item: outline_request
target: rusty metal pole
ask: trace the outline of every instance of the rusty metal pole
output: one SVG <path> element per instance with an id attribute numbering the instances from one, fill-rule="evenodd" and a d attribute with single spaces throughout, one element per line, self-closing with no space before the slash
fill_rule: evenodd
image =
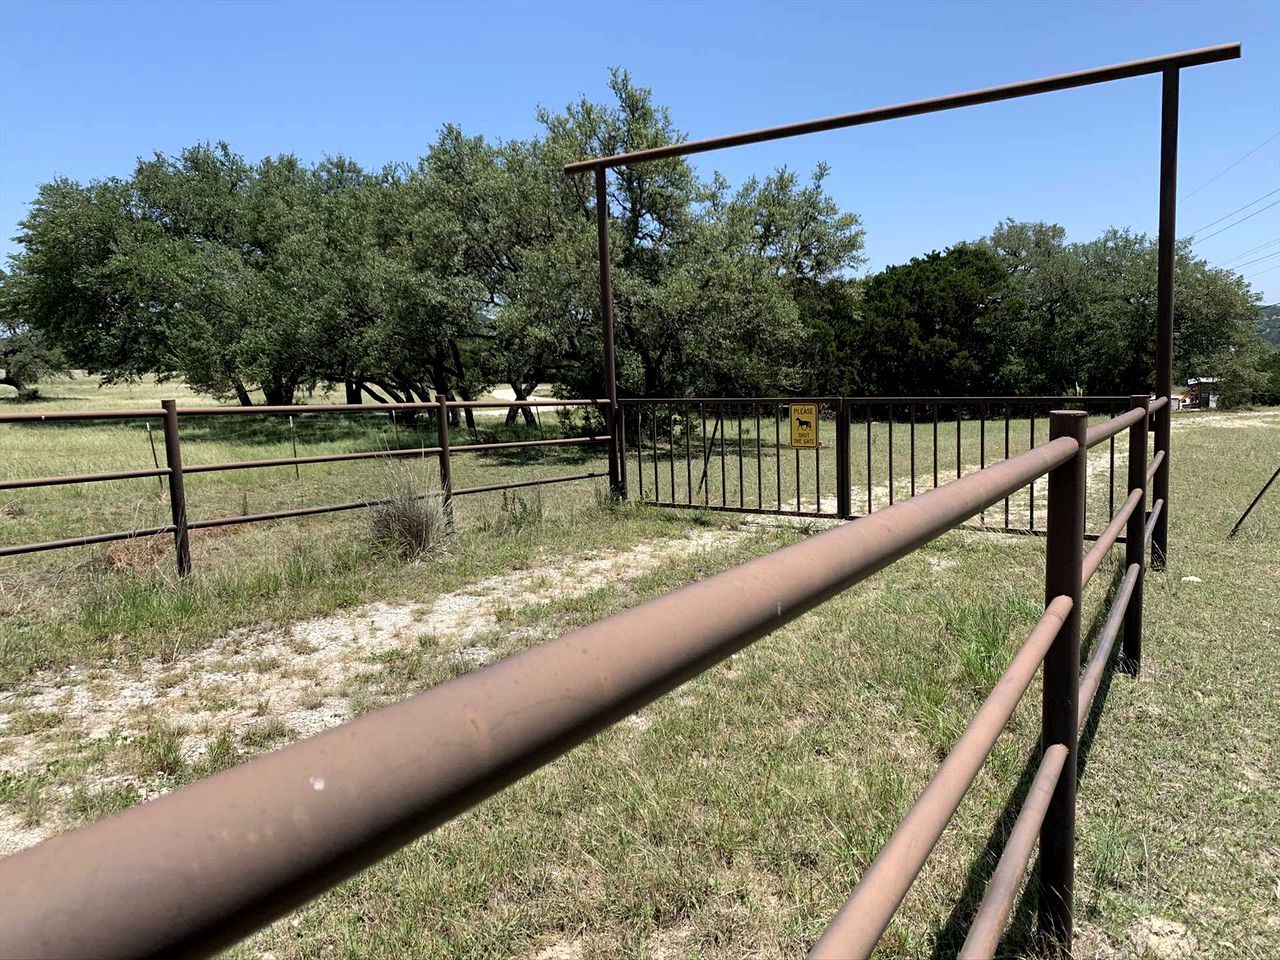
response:
<path id="1" fill-rule="evenodd" d="M 1066 437 L 1078 442 L 1077 454 L 1048 475 L 1045 603 L 1065 594 L 1074 604 L 1043 663 L 1042 753 L 1059 743 L 1066 746 L 1069 753 L 1040 830 L 1041 884 L 1039 895 L 1039 929 L 1046 946 L 1056 947 L 1069 955 L 1072 937 L 1077 745 L 1077 717 L 1079 688 L 1084 504 L 1085 503 L 1088 415 L 1080 411 L 1053 411 L 1050 416 L 1050 441 Z"/>
<path id="2" fill-rule="evenodd" d="M 1136 676 L 1140 670 L 1143 617 L 1144 543 L 1144 529 L 1146 521 L 1146 507 L 1148 424 L 1149 417 L 1144 416 L 1131 426 L 1129 431 L 1128 488 L 1131 495 L 1134 490 L 1141 490 L 1141 496 L 1127 523 L 1126 531 L 1125 560 L 1126 569 L 1137 563 L 1138 573 L 1125 613 L 1123 627 L 1123 642 L 1120 666 L 1126 673 Z M 1129 407 L 1146 410 L 1150 407 L 1148 397 L 1144 394 L 1131 396 Z"/>
<path id="3" fill-rule="evenodd" d="M 163 424 L 166 464 L 169 470 L 168 478 L 177 570 L 180 576 L 187 576 L 191 571 L 191 562 L 179 433 L 175 400 L 162 400 L 164 413 Z"/>
<path id="4" fill-rule="evenodd" d="M 436 415 L 438 434 L 440 477 L 443 510 L 447 526 L 452 530 L 454 523 L 452 496 L 453 486 L 452 482 L 449 437 L 447 396 L 443 393 L 437 393 L 438 408 Z"/>
<path id="5" fill-rule="evenodd" d="M 619 469 L 616 365 L 609 234 L 609 214 L 605 166 L 599 166 L 594 170 L 599 267 L 601 316 L 603 321 L 605 394 L 609 402 L 606 434 L 610 437 L 609 448 L 609 470 L 611 493 L 624 499 L 627 495 L 625 475 Z"/>
<path id="6" fill-rule="evenodd" d="M 1156 397 L 1169 397 L 1169 402 L 1157 411 L 1155 421 L 1155 450 L 1165 452 L 1155 477 L 1152 498 L 1163 501 L 1163 508 L 1157 520 L 1152 540 L 1152 564 L 1155 569 L 1163 569 L 1168 554 L 1167 529 L 1170 507 L 1169 495 L 1171 460 L 1172 365 L 1174 309 L 1174 267 L 1176 235 L 1177 144 L 1179 101 L 1179 69 L 1171 67 L 1163 70 L 1161 127 L 1158 259 L 1156 325 Z"/>
<path id="7" fill-rule="evenodd" d="M 837 513 L 842 520 L 848 518 L 852 511 L 851 504 L 851 464 L 849 408 L 843 396 L 838 401 L 836 444 Z"/>

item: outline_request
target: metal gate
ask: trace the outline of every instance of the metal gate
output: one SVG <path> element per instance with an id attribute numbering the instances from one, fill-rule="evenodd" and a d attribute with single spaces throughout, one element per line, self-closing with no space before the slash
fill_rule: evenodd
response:
<path id="1" fill-rule="evenodd" d="M 854 519 L 1016 455 L 1047 439 L 1049 411 L 1075 408 L 1101 420 L 1125 410 L 1128 397 L 1096 396 L 986 396 L 678 398 L 619 399 L 622 495 L 662 507 L 833 519 Z M 973 526 L 1010 533 L 1045 533 L 1044 485 L 1033 482 L 974 519 Z M 1087 515 L 1107 519 L 1116 512 L 1117 454 L 1114 440 L 1090 452 Z M 816 440 L 811 448 L 791 443 L 793 414 L 798 407 L 806 414 L 816 411 Z M 1121 450 L 1121 471 L 1127 459 Z"/>

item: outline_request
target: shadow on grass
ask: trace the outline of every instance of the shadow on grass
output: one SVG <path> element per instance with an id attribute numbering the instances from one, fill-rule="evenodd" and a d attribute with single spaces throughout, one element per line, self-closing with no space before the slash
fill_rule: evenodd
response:
<path id="1" fill-rule="evenodd" d="M 974 860 L 956 904 L 938 933 L 931 960 L 943 960 L 957 956 L 972 923 L 1036 773 L 1041 759 L 1038 751 L 1032 751 L 982 850 Z M 1039 856 L 1028 867 L 1028 881 L 1013 911 L 996 956 L 1021 956 L 1036 951 L 1036 904 L 1039 886 Z M 1115 673 L 1122 636 L 1118 636 L 1112 650 L 1089 712 L 1080 731 L 1077 759 L 1077 778 L 1082 779 Z M 1082 642 L 1082 661 L 1086 664 L 1124 577 L 1125 568 L 1121 566 L 1114 573 L 1103 599 L 1082 635 L 1089 643 Z"/>

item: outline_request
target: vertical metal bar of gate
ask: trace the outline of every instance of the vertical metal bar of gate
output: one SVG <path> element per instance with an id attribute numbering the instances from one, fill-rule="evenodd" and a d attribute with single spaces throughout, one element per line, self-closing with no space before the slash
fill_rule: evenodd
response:
<path id="1" fill-rule="evenodd" d="M 837 513 L 843 520 L 851 516 L 851 464 L 849 407 L 842 396 L 838 402 L 836 444 Z"/>

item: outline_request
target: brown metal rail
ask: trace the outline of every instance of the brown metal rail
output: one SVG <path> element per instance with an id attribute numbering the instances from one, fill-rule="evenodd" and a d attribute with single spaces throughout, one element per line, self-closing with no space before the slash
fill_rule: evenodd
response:
<path id="1" fill-rule="evenodd" d="M 570 174 L 696 154 L 708 151 L 839 129 L 1035 95 L 1179 69 L 1238 58 L 1241 54 L 1240 43 L 1231 43 L 984 89 L 756 130 L 742 133 L 674 144 L 566 164 L 563 171 Z"/>
<path id="2" fill-rule="evenodd" d="M 595 472 L 452 489 L 450 458 L 455 454 L 604 443 L 610 443 L 610 435 L 449 445 L 448 410 L 463 408 L 598 406 L 607 400 L 441 401 L 435 403 L 347 404 L 239 407 L 177 407 L 173 400 L 165 400 L 160 410 L 57 412 L 42 414 L 0 412 L 0 422 L 28 423 L 106 419 L 162 418 L 166 465 L 152 469 L 7 480 L 0 481 L 0 490 L 157 477 L 168 478 L 172 523 L 161 527 L 105 533 L 29 544 L 0 546 L 0 557 L 55 550 L 172 533 L 178 572 L 184 576 L 191 570 L 188 530 L 227 526 L 347 511 L 384 504 L 386 500 L 367 500 L 192 521 L 187 518 L 184 475 L 287 466 L 393 458 L 434 456 L 439 458 L 442 493 L 451 520 L 454 496 L 581 480 L 603 476 Z M 440 442 L 437 446 L 183 465 L 178 419 L 183 416 L 210 417 L 236 415 L 294 416 L 321 413 L 392 413 L 398 410 L 432 411 L 439 425 Z"/>
<path id="3" fill-rule="evenodd" d="M 1046 732 L 1068 704 L 1071 738 L 1045 744 L 1069 744 L 1054 785 L 1037 778 L 1040 789 L 1053 791 L 1041 830 L 1042 850 L 1068 770 L 1073 789 L 1077 691 L 1088 704 L 1098 663 L 1104 663 L 1128 598 L 1122 589 L 1080 692 L 1078 655 L 1085 447 L 1084 413 L 1054 413 L 1052 439 L 1031 450 L 870 515 L 694 584 L 369 715 L 0 861 L 0 956 L 211 954 L 494 793 L 681 683 L 975 515 L 1036 477 L 1050 474 L 1047 611 L 816 951 L 815 956 L 857 956 L 874 945 L 1041 664 L 1046 664 Z M 1047 872 L 1044 883 L 1061 895 L 1064 878 Z"/>

